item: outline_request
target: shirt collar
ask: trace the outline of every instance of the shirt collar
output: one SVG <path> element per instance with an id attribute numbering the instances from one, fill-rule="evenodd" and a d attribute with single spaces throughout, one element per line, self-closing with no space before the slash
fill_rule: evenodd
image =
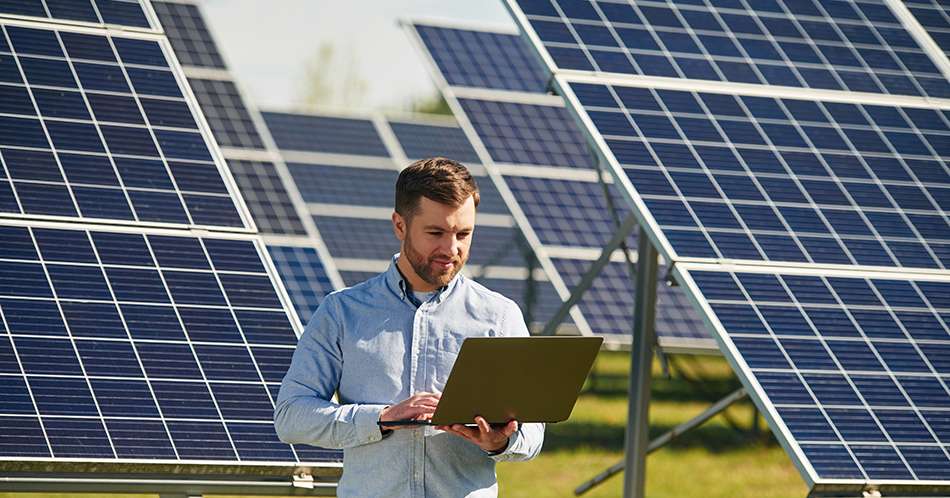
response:
<path id="1" fill-rule="evenodd" d="M 412 303 L 412 300 L 407 296 L 410 291 L 410 287 L 403 277 L 397 266 L 397 262 L 401 253 L 395 253 L 392 258 L 390 265 L 386 272 L 385 280 L 392 291 L 399 296 L 401 300 Z M 436 290 L 435 302 L 440 303 L 456 288 L 463 277 L 460 271 L 448 284 Z"/>

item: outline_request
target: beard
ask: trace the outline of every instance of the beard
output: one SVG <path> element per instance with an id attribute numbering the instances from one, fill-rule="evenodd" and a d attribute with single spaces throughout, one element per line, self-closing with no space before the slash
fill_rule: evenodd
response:
<path id="1" fill-rule="evenodd" d="M 412 244 L 411 238 L 407 233 L 404 241 L 402 254 L 407 260 L 414 271 L 422 280 L 431 285 L 438 287 L 442 287 L 448 284 L 458 273 L 462 268 L 467 260 L 467 254 L 464 258 L 457 256 L 452 256 L 452 268 L 445 270 L 433 270 L 433 263 L 438 259 L 446 259 L 441 256 L 437 257 L 433 256 L 427 257 L 416 251 Z"/>

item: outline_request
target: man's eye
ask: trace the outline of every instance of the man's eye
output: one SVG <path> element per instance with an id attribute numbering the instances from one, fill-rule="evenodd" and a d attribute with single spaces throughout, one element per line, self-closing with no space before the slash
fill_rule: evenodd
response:
<path id="1" fill-rule="evenodd" d="M 460 239 L 464 239 L 469 237 L 470 235 L 470 233 L 464 232 L 458 234 L 458 238 Z"/>
<path id="2" fill-rule="evenodd" d="M 434 236 L 441 236 L 442 232 L 434 231 L 429 231 L 428 234 Z"/>

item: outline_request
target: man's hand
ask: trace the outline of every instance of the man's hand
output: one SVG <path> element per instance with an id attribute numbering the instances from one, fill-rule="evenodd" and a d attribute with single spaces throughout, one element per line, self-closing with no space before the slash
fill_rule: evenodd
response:
<path id="1" fill-rule="evenodd" d="M 477 428 L 471 428 L 461 424 L 457 424 L 449 426 L 438 426 L 437 429 L 455 434 L 475 444 L 487 452 L 496 452 L 505 448 L 508 444 L 510 436 L 516 432 L 518 428 L 518 422 L 514 420 L 509 421 L 504 427 L 498 428 L 492 428 L 490 424 L 481 416 L 476 416 L 474 420 L 478 427 Z"/>
<path id="2" fill-rule="evenodd" d="M 430 420 L 438 404 L 441 394 L 439 393 L 420 392 L 405 400 L 397 404 L 387 407 L 381 414 L 379 420 L 382 422 L 400 420 Z M 407 426 L 388 426 L 385 428 L 394 430 L 407 429 L 413 428 L 418 426 L 405 425 Z"/>

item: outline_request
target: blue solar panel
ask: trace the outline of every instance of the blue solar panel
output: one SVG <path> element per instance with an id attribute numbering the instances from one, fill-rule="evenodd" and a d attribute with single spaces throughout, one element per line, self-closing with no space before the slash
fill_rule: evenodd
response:
<path id="1" fill-rule="evenodd" d="M 935 97 L 950 97 L 950 83 L 883 1 L 850 0 L 832 1 L 704 2 L 639 2 L 635 4 L 582 0 L 516 0 L 508 4 L 525 15 L 526 24 L 521 27 L 535 35 L 558 70 L 569 69 L 613 73 L 793 87 Z"/>
<path id="2" fill-rule="evenodd" d="M 306 202 L 392 208 L 394 201 L 394 187 L 398 172 L 395 168 L 388 169 L 363 168 L 297 163 L 289 163 L 288 167 L 296 185 Z"/>
<path id="3" fill-rule="evenodd" d="M 334 290 L 323 263 L 319 255 L 315 249 L 308 247 L 300 247 L 269 245 L 268 251 L 292 300 L 299 319 L 302 323 L 306 324 L 325 295 Z"/>
<path id="4" fill-rule="evenodd" d="M 410 159 L 420 159 L 439 156 L 446 157 L 468 165 L 479 163 L 479 158 L 461 129 L 454 126 L 440 126 L 406 122 L 390 121 L 389 124 L 397 138 L 406 156 Z"/>
<path id="5" fill-rule="evenodd" d="M 430 56 L 449 85 L 457 86 L 543 93 L 547 86 L 547 76 L 535 57 L 517 35 L 482 31 L 415 24 L 415 29 Z"/>
<path id="6" fill-rule="evenodd" d="M 0 128 L 0 211 L 14 214 L 214 226 L 245 227 L 244 223 L 183 94 L 180 85 L 166 60 L 162 46 L 156 41 L 43 29 L 3 26 L 11 45 L 0 46 L 0 80 L 5 81 Z"/>
<path id="7" fill-rule="evenodd" d="M 810 466 L 810 479 L 816 484 L 843 479 L 855 479 L 864 482 L 946 480 L 950 473 L 946 409 L 950 408 L 947 380 L 950 345 L 950 283 L 943 280 L 879 278 L 809 274 L 733 272 L 707 268 L 679 269 L 679 273 L 695 284 L 697 298 L 711 310 L 724 352 L 733 358 L 741 378 L 759 404 L 775 418 L 777 431 Z"/>
<path id="8" fill-rule="evenodd" d="M 592 286 L 583 296 L 579 305 L 593 332 L 601 334 L 629 336 L 632 330 L 635 293 L 634 280 L 630 274 L 626 263 L 609 263 L 594 281 Z M 684 338 L 693 339 L 706 337 L 704 324 L 682 292 L 660 281 L 657 288 L 658 300 L 656 311 L 656 334 L 662 338 Z M 591 261 L 556 258 L 551 258 L 569 289 L 577 285 L 590 266 Z M 661 278 L 666 273 L 662 270 L 659 274 Z"/>
<path id="9" fill-rule="evenodd" d="M 0 4 L 0 15 L 28 16 L 61 21 L 74 21 L 86 24 L 113 25 L 141 28 L 153 28 L 147 17 L 144 7 L 139 0 L 1 0 Z"/>
<path id="10" fill-rule="evenodd" d="M 574 83 L 569 85 L 624 173 L 646 205 L 678 257 L 717 258 L 896 267 L 947 268 L 950 263 L 950 229 L 945 215 L 950 184 L 946 160 L 950 135 L 950 113 L 934 109 L 768 98 Z"/>
<path id="11" fill-rule="evenodd" d="M 605 198 L 603 186 L 599 183 L 506 175 L 505 181 L 541 242 L 546 245 L 600 248 L 607 244 L 617 229 Z M 625 218 L 629 212 L 622 200 L 618 197 L 615 189 L 611 187 L 611 193 L 615 198 L 613 206 L 619 220 Z M 634 232 L 628 239 L 628 247 L 636 248 L 636 236 Z"/>
<path id="12" fill-rule="evenodd" d="M 460 104 L 469 120 L 494 161 L 500 163 L 547 165 L 580 168 L 593 168 L 595 164 L 582 134 L 573 123 L 569 114 L 563 107 L 469 99 L 459 99 Z"/>
<path id="13" fill-rule="evenodd" d="M 5 324 L 0 337 L 0 375 L 4 399 L 4 415 L 18 415 L 0 425 L 0 460 L 28 456 L 47 458 L 83 457 L 107 460 L 196 461 L 207 459 L 305 461 L 272 433 L 273 394 L 296 343 L 294 328 L 261 260 L 261 249 L 253 238 L 196 237 L 126 231 L 9 225 L 0 227 L 5 244 L 0 254 L 0 322 Z M 339 459 L 339 453 L 323 450 L 321 459 Z"/>
<path id="14" fill-rule="evenodd" d="M 904 4 L 924 28 L 928 34 L 944 52 L 945 54 L 950 55 L 950 6 L 946 2 L 942 2 L 938 0 L 903 0 Z"/>
<path id="15" fill-rule="evenodd" d="M 185 3 L 177 3 L 158 1 L 152 1 L 151 3 L 174 50 L 181 64 L 185 66 L 203 67 L 226 70 L 226 66 L 197 5 Z"/>
<path id="16" fill-rule="evenodd" d="M 263 112 L 263 117 L 279 148 L 285 151 L 319 152 L 387 157 L 389 153 L 373 123 L 369 120 L 348 118 L 271 112 Z"/>

